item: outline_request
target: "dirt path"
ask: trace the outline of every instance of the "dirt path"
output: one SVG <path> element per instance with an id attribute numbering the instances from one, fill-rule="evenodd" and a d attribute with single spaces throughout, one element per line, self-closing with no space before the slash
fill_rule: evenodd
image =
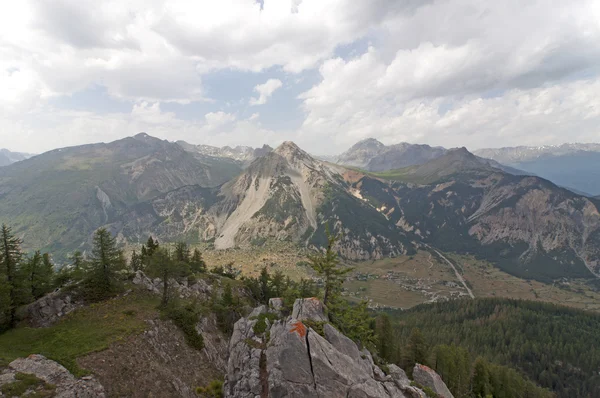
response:
<path id="1" fill-rule="evenodd" d="M 471 290 L 467 285 L 464 279 L 457 270 L 454 264 L 449 260 L 441 253 L 436 249 L 426 244 L 423 244 L 427 247 L 432 250 L 436 253 L 450 265 L 454 271 L 457 278 L 462 284 L 468 293 L 471 298 L 474 299 L 475 297 Z"/>

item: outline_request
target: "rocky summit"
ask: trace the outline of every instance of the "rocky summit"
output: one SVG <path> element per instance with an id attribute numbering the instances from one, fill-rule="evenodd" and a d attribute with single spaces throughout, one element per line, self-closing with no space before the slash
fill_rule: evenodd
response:
<path id="1" fill-rule="evenodd" d="M 223 396 L 232 398 L 279 397 L 319 397 L 382 398 L 387 397 L 404 398 L 418 398 L 427 396 L 422 390 L 413 386 L 403 370 L 394 365 L 386 365 L 387 374 L 375 363 L 369 350 L 359 348 L 355 343 L 330 324 L 321 302 L 314 298 L 296 300 L 291 314 L 287 316 L 280 311 L 282 299 L 271 299 L 269 306 L 259 306 L 246 318 L 240 319 L 235 325 L 229 348 L 230 354 Z M 423 382 L 434 387 L 441 397 L 452 397 L 438 375 L 434 383 L 430 383 L 425 376 L 421 378 Z"/>

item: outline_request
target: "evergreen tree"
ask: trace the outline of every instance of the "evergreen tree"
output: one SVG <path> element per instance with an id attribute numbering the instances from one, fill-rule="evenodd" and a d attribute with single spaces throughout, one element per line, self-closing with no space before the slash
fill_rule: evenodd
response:
<path id="1" fill-rule="evenodd" d="M 380 357 L 390 364 L 398 361 L 397 351 L 393 334 L 393 328 L 388 314 L 382 313 L 375 318 L 375 334 L 377 349 Z"/>
<path id="2" fill-rule="evenodd" d="M 192 272 L 197 273 L 202 273 L 206 272 L 206 265 L 202 257 L 202 255 L 199 249 L 195 248 L 192 255 L 190 262 L 190 265 Z"/>
<path id="3" fill-rule="evenodd" d="M 11 328 L 15 326 L 16 322 L 16 309 L 18 305 L 23 304 L 23 285 L 21 269 L 22 254 L 21 249 L 22 241 L 13 235 L 11 228 L 4 224 L 0 229 L 0 265 L 3 278 L 1 289 L 3 297 L 0 301 L 3 303 L 2 311 L 4 314 L 4 321 L 5 327 Z"/>
<path id="4" fill-rule="evenodd" d="M 404 370 L 412 377 L 412 371 L 416 363 L 422 364 L 426 364 L 427 360 L 427 347 L 423 335 L 419 329 L 415 328 L 412 331 L 407 344 L 404 350 L 403 363 Z"/>
<path id="5" fill-rule="evenodd" d="M 181 262 L 176 260 L 172 254 L 166 248 L 159 248 L 154 253 L 151 259 L 148 269 L 148 274 L 161 278 L 163 284 L 161 306 L 165 307 L 168 305 L 172 295 L 170 280 L 180 274 L 183 266 L 186 265 Z"/>
<path id="6" fill-rule="evenodd" d="M 159 245 L 158 240 L 154 240 L 152 236 L 149 236 L 145 247 L 146 249 L 146 255 L 150 258 L 159 247 Z"/>
<path id="7" fill-rule="evenodd" d="M 353 270 L 350 268 L 340 268 L 339 263 L 338 254 L 332 249 L 339 238 L 331 234 L 327 231 L 327 235 L 328 243 L 325 254 L 321 253 L 309 257 L 311 268 L 316 271 L 318 275 L 324 279 L 324 290 L 323 303 L 326 307 L 330 302 L 333 296 L 337 295 L 340 291 L 344 275 Z"/>
<path id="8" fill-rule="evenodd" d="M 177 242 L 175 246 L 174 253 L 174 260 L 182 263 L 189 264 L 190 264 L 190 260 L 191 256 L 190 254 L 190 250 L 188 246 L 185 242 Z"/>
<path id="9" fill-rule="evenodd" d="M 117 247 L 115 238 L 104 228 L 100 228 L 95 233 L 93 239 L 93 246 L 89 264 L 89 271 L 86 280 L 86 288 L 89 298 L 93 300 L 103 299 L 117 291 L 119 283 L 118 272 L 124 268 L 124 261 L 122 253 Z"/>
<path id="10" fill-rule="evenodd" d="M 37 250 L 32 257 L 26 262 L 24 269 L 27 286 L 32 299 L 37 299 L 48 293 L 52 290 L 53 285 L 54 267 L 47 252 L 43 255 Z"/>
<path id="11" fill-rule="evenodd" d="M 132 253 L 130 261 L 130 268 L 135 272 L 142 269 L 143 265 L 143 261 L 142 256 L 137 254 L 138 253 L 134 250 Z M 144 249 L 144 247 L 141 248 Z"/>

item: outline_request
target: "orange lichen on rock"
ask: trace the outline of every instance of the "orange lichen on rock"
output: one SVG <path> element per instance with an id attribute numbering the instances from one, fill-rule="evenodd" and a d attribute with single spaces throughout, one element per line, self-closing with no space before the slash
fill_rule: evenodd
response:
<path id="1" fill-rule="evenodd" d="M 306 336 L 307 332 L 305 325 L 300 321 L 298 321 L 293 324 L 293 328 L 290 331 L 290 333 L 296 332 L 302 338 L 304 338 Z"/>

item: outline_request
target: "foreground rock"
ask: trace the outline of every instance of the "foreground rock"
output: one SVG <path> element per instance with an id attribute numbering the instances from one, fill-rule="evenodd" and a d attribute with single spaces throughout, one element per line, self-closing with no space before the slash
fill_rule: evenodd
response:
<path id="1" fill-rule="evenodd" d="M 413 371 L 413 377 L 416 383 L 417 383 L 424 387 L 428 387 L 434 391 L 441 398 L 454 398 L 453 396 L 439 375 L 434 371 L 430 368 L 424 365 L 416 364 Z"/>
<path id="2" fill-rule="evenodd" d="M 230 355 L 225 383 L 225 397 L 247 398 L 264 397 L 332 397 L 364 398 L 407 397 L 413 398 L 426 397 L 421 390 L 410 386 L 410 382 L 402 370 L 392 364 L 388 376 L 375 364 L 369 351 L 360 349 L 356 344 L 328 323 L 321 303 L 315 299 L 302 299 L 295 302 L 292 316 L 270 322 L 267 313 L 272 319 L 276 312 L 264 306 L 256 308 L 248 318 L 242 318 L 236 323 L 230 343 Z M 322 325 L 323 336 L 316 332 L 309 324 Z"/>
<path id="3" fill-rule="evenodd" d="M 101 398 L 105 397 L 104 387 L 92 376 L 87 376 L 80 379 L 75 378 L 68 370 L 54 361 L 48 359 L 41 355 L 34 354 L 24 358 L 20 358 L 15 360 L 9 364 L 9 368 L 0 374 L 0 386 L 18 382 L 17 377 L 18 373 L 33 375 L 48 385 L 53 385 L 54 396 L 58 398 Z"/>

